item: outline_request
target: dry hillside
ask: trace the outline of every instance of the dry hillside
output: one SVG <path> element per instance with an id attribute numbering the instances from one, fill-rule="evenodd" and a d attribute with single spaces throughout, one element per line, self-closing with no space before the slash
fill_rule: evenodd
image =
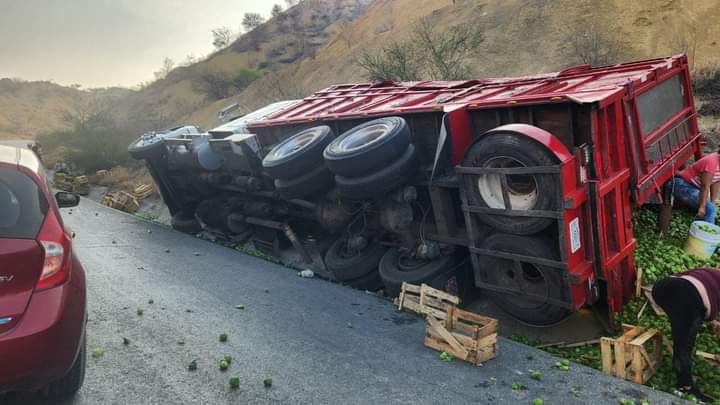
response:
<path id="1" fill-rule="evenodd" d="M 408 39 L 418 19 L 428 18 L 436 29 L 441 32 L 457 25 L 471 25 L 482 30 L 483 40 L 477 53 L 470 61 L 475 77 L 526 74 L 556 70 L 578 62 L 569 51 L 569 41 L 587 34 L 588 27 L 598 27 L 617 42 L 618 54 L 623 61 L 686 52 L 696 69 L 720 66 L 720 0 L 607 0 L 359 0 L 306 0 L 243 36 L 230 46 L 193 65 L 175 69 L 166 78 L 117 99 L 113 109 L 119 117 L 143 122 L 143 128 L 178 122 L 198 124 L 205 128 L 215 126 L 217 110 L 237 101 L 247 111 L 279 99 L 297 98 L 334 83 L 365 80 L 365 71 L 355 62 L 360 53 L 377 51 L 390 42 Z M 0 82 L 0 136 L 28 137 L 39 132 L 63 128 L 62 116 L 76 98 L 88 94 L 46 83 L 23 83 L 19 88 L 15 82 L 4 80 Z M 253 69 L 264 76 L 233 96 L 218 100 L 209 99 L 198 86 L 198 78 L 207 72 L 233 73 L 241 69 Z"/>
<path id="2" fill-rule="evenodd" d="M 587 0 L 376 0 L 362 16 L 346 27 L 317 51 L 314 58 L 306 58 L 284 68 L 275 75 L 259 80 L 239 95 L 216 102 L 189 115 L 187 121 L 209 126 L 214 124 L 215 111 L 235 101 L 251 108 L 267 103 L 268 98 L 285 98 L 308 93 L 332 84 L 364 80 L 364 71 L 354 61 L 361 52 L 379 48 L 390 41 L 401 40 L 409 36 L 416 21 L 427 16 L 440 31 L 459 24 L 471 24 L 482 27 L 484 41 L 472 63 L 476 77 L 484 77 L 529 74 L 557 70 L 576 62 L 569 59 L 567 48 L 568 38 L 574 35 L 583 35 L 585 27 L 598 22 L 611 31 L 619 44 L 623 60 L 641 59 L 685 52 L 689 54 L 695 68 L 720 66 L 720 0 L 637 0 L 632 2 L 617 0 L 603 2 Z M 286 95 L 276 91 L 281 86 L 286 86 Z"/>

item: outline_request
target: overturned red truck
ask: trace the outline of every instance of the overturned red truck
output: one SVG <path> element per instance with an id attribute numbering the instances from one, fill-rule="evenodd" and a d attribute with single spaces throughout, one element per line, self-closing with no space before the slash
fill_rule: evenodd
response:
<path id="1" fill-rule="evenodd" d="M 357 287 L 397 294 L 402 281 L 423 282 L 458 293 L 474 285 L 506 312 L 526 323 L 539 326 L 555 324 L 585 305 L 605 305 L 610 315 L 619 312 L 630 297 L 635 278 L 632 212 L 635 207 L 662 199 L 661 187 L 689 159 L 701 155 L 701 136 L 698 129 L 686 56 L 682 55 L 603 67 L 577 66 L 555 73 L 524 77 L 459 81 L 387 82 L 334 85 L 302 100 L 276 103 L 203 133 L 191 126 L 145 134 L 128 147 L 131 154 L 147 164 L 173 217 L 174 228 L 195 233 L 202 227 L 219 232 L 275 255 L 287 248 L 299 252 L 304 263 L 326 277 Z"/>

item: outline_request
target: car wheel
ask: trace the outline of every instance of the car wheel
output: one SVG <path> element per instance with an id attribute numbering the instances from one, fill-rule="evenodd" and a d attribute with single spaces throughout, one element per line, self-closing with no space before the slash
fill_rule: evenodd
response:
<path id="1" fill-rule="evenodd" d="M 176 230 L 193 235 L 201 231 L 201 226 L 199 222 L 195 217 L 193 213 L 186 211 L 180 211 L 172 216 L 171 221 L 171 226 Z"/>
<path id="2" fill-rule="evenodd" d="M 568 285 L 560 269 L 528 263 L 521 263 L 521 268 L 516 268 L 512 260 L 487 256 L 482 258 L 479 276 L 481 281 L 488 284 L 522 291 L 539 296 L 561 301 L 567 301 L 570 293 Z M 522 322 L 537 326 L 546 326 L 554 324 L 564 319 L 572 313 L 570 309 L 561 307 L 541 299 L 530 298 L 515 294 L 498 292 L 487 290 L 486 295 L 503 310 Z M 483 249 L 491 250 L 547 259 L 557 259 L 553 253 L 557 248 L 545 238 L 530 236 L 525 236 L 497 233 L 485 238 L 482 244 Z"/>
<path id="3" fill-rule="evenodd" d="M 557 159 L 548 149 L 531 139 L 512 132 L 495 133 L 482 137 L 467 150 L 462 166 L 490 168 L 533 167 L 557 165 Z M 511 205 L 513 210 L 555 210 L 558 206 L 559 184 L 552 176 L 542 175 L 507 175 L 508 192 Z M 505 209 L 500 176 L 493 173 L 479 176 L 464 176 L 464 188 L 470 203 L 479 206 L 500 209 Z M 525 235 L 539 232 L 551 224 L 553 220 L 549 218 L 510 216 L 482 214 L 476 217 L 483 222 L 502 232 Z"/>
<path id="4" fill-rule="evenodd" d="M 58 380 L 51 383 L 46 387 L 46 394 L 48 398 L 58 400 L 68 398 L 74 395 L 83 385 L 85 376 L 86 356 L 86 337 L 83 335 L 78 354 L 71 368 L 67 374 Z"/>
<path id="5" fill-rule="evenodd" d="M 128 146 L 128 152 L 134 160 L 142 160 L 160 156 L 167 151 L 163 137 L 157 135 L 153 133 L 147 133 L 138 138 Z"/>
<path id="6" fill-rule="evenodd" d="M 385 248 L 377 242 L 370 242 L 365 248 L 360 251 L 353 251 L 348 248 L 346 238 L 340 238 L 333 243 L 326 253 L 325 258 L 326 267 L 330 270 L 338 281 L 347 282 L 358 279 L 368 274 L 377 270 L 379 262 L 385 252 Z"/>
<path id="7" fill-rule="evenodd" d="M 382 281 L 385 287 L 386 294 L 390 296 L 398 296 L 403 282 L 419 285 L 424 283 L 434 288 L 445 289 L 446 283 L 451 277 L 455 275 L 457 261 L 455 257 L 451 255 L 443 256 L 433 260 L 428 260 L 416 259 L 406 255 L 401 254 L 397 248 L 393 248 L 388 250 L 382 258 L 379 267 L 379 273 Z"/>
<path id="8" fill-rule="evenodd" d="M 348 285 L 355 289 L 375 292 L 383 288 L 383 284 L 380 278 L 378 271 L 372 271 L 365 275 L 353 280 L 349 280 L 345 282 Z"/>
<path id="9" fill-rule="evenodd" d="M 397 188 L 408 181 L 417 171 L 419 163 L 416 151 L 413 145 L 409 145 L 401 156 L 392 163 L 379 169 L 375 168 L 371 173 L 361 177 L 349 177 L 336 175 L 335 180 L 338 189 L 343 196 L 352 199 L 363 199 L 375 197 L 384 194 Z"/>
<path id="10" fill-rule="evenodd" d="M 323 156 L 323 152 L 326 146 L 333 140 L 334 136 L 330 127 L 323 125 L 310 128 L 302 131 L 282 141 L 273 148 L 265 157 L 262 162 L 263 167 L 266 173 L 271 177 L 275 179 L 291 179 L 297 177 L 299 173 L 304 173 L 324 164 Z"/>
<path id="11" fill-rule="evenodd" d="M 281 197 L 288 199 L 300 198 L 320 193 L 333 187 L 334 181 L 332 173 L 323 165 L 312 170 L 295 178 L 287 180 L 281 179 L 275 179 L 274 184 Z"/>
<path id="12" fill-rule="evenodd" d="M 332 172 L 338 175 L 351 177 L 360 176 L 384 166 L 397 159 L 410 144 L 410 131 L 406 121 L 400 117 L 385 117 L 366 122 L 350 129 L 331 142 L 324 150 L 324 160 Z"/>

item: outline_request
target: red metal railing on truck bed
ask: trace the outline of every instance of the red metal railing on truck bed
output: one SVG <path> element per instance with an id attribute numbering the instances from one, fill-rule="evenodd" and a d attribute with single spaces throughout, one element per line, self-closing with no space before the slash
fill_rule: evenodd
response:
<path id="1" fill-rule="evenodd" d="M 532 76 L 461 81 L 389 82 L 335 85 L 319 91 L 294 105 L 263 120 L 253 122 L 249 127 L 261 127 L 321 120 L 347 119 L 405 113 L 439 111 L 450 105 L 466 105 L 470 108 L 483 108 L 524 103 L 538 103 L 561 102 L 589 103 L 598 102 L 603 105 L 622 95 L 625 87 L 632 81 L 638 88 L 656 69 L 670 65 L 675 65 L 685 56 L 678 56 L 595 68 L 585 65 L 554 73 Z"/>

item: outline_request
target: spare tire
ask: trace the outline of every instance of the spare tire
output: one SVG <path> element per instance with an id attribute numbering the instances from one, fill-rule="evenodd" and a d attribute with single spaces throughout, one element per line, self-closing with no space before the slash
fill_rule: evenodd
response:
<path id="1" fill-rule="evenodd" d="M 406 149 L 410 144 L 410 131 L 405 120 L 400 117 L 385 117 L 366 122 L 350 129 L 331 142 L 326 148 L 323 155 L 326 163 L 332 172 L 338 175 L 351 177 L 362 176 L 383 167 L 397 159 Z"/>
<path id="2" fill-rule="evenodd" d="M 314 169 L 295 178 L 286 180 L 284 179 L 275 179 L 274 185 L 280 196 L 286 199 L 302 198 L 316 194 L 332 188 L 334 181 L 332 173 L 323 165 Z"/>
<path id="3" fill-rule="evenodd" d="M 479 275 L 482 282 L 501 287 L 516 289 L 547 298 L 562 301 L 570 300 L 570 289 L 561 269 L 528 263 L 521 263 L 520 269 L 516 269 L 512 260 L 487 256 L 482 258 Z M 569 316 L 573 311 L 549 302 L 520 295 L 487 290 L 486 295 L 503 310 L 523 322 L 536 326 L 547 326 L 555 324 Z M 547 238 L 535 236 L 524 236 L 496 233 L 484 239 L 481 246 L 484 249 L 548 259 L 556 259 L 557 247 Z"/>
<path id="4" fill-rule="evenodd" d="M 330 127 L 323 125 L 310 128 L 293 135 L 277 144 L 265 157 L 262 162 L 263 167 L 266 173 L 271 177 L 275 179 L 291 179 L 312 169 L 324 165 L 323 152 L 326 146 L 333 140 L 334 136 Z"/>
<path id="5" fill-rule="evenodd" d="M 195 234 L 201 231 L 201 225 L 195 217 L 193 213 L 189 211 L 180 211 L 173 215 L 171 219 L 171 225 L 173 229 L 186 233 L 191 234 Z"/>
<path id="6" fill-rule="evenodd" d="M 431 261 L 416 259 L 402 255 L 396 247 L 388 250 L 382 258 L 379 265 L 379 273 L 385 288 L 386 295 L 395 296 L 399 295 L 401 288 L 403 282 L 419 285 L 424 283 L 439 289 L 444 289 L 446 281 L 455 275 L 457 261 L 456 257 L 451 255 L 443 256 Z"/>
<path id="7" fill-rule="evenodd" d="M 514 132 L 495 132 L 482 137 L 466 151 L 462 166 L 470 167 L 497 168 L 549 166 L 558 164 L 557 158 L 549 149 L 532 139 Z M 513 210 L 555 210 L 561 205 L 558 200 L 560 183 L 553 176 L 543 175 L 508 175 L 508 194 Z M 487 174 L 476 176 L 465 175 L 463 185 L 468 199 L 471 204 L 489 208 L 504 209 L 501 181 L 501 175 Z M 553 222 L 553 218 L 528 217 L 478 214 L 476 218 L 502 232 L 525 235 L 536 233 L 546 228 Z"/>
<path id="8" fill-rule="evenodd" d="M 358 252 L 352 252 L 347 249 L 347 238 L 338 238 L 330 247 L 325 255 L 325 262 L 326 266 L 334 275 L 337 280 L 343 282 L 349 282 L 352 280 L 356 280 L 372 272 L 376 272 L 381 258 L 385 252 L 385 248 L 377 242 L 371 242 L 362 250 Z"/>
<path id="9" fill-rule="evenodd" d="M 419 164 L 415 149 L 413 145 L 409 145 L 403 154 L 391 164 L 377 168 L 361 177 L 349 177 L 336 175 L 335 180 L 339 192 L 344 196 L 351 199 L 362 199 L 371 198 L 382 195 L 399 187 L 404 184 L 416 174 Z"/>

